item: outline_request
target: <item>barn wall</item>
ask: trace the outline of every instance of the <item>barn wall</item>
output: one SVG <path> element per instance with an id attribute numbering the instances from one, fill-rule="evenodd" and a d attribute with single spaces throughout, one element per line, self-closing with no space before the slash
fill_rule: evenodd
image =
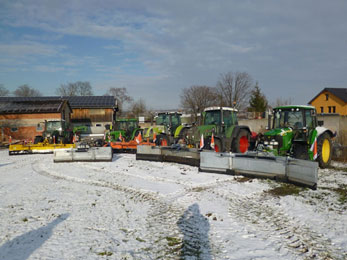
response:
<path id="1" fill-rule="evenodd" d="M 3 132 L 2 141 L 8 140 L 10 135 L 14 141 L 16 139 L 19 140 L 33 140 L 36 135 L 42 135 L 44 128 L 44 120 L 52 120 L 61 119 L 61 113 L 44 113 L 42 114 L 14 114 L 0 115 L 0 132 Z"/>
<path id="2" fill-rule="evenodd" d="M 93 123 L 102 122 L 112 122 L 113 114 L 113 109 L 109 108 L 104 109 L 106 108 L 91 109 L 85 108 L 83 109 L 73 109 L 73 113 L 71 114 L 71 118 L 72 122 L 83 121 L 88 121 L 88 120 Z"/>

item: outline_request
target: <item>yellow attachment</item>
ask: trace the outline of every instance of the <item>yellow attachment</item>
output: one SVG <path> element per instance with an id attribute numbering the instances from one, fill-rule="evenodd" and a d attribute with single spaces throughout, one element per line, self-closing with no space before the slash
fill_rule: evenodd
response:
<path id="1" fill-rule="evenodd" d="M 328 139 L 326 139 L 323 141 L 322 148 L 322 159 L 324 163 L 327 163 L 329 161 L 330 157 L 330 148 L 331 150 L 330 144 Z"/>
<path id="2" fill-rule="evenodd" d="M 26 144 L 11 144 L 9 147 L 9 153 L 11 154 L 32 153 L 52 153 L 56 149 L 65 149 L 74 148 L 77 146 L 74 144 L 61 144 L 63 143 L 57 144 L 49 144 L 49 143 L 44 141 L 44 142 L 36 144 L 30 144 L 32 143 Z"/>

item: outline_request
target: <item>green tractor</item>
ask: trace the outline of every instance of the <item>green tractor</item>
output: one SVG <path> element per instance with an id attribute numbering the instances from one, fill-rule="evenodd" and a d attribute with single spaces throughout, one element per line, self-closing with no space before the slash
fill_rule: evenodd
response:
<path id="1" fill-rule="evenodd" d="M 330 165 L 332 154 L 332 143 L 331 139 L 336 136 L 331 131 L 323 127 L 323 121 L 318 122 L 317 119 L 315 107 L 311 106 L 297 106 L 291 105 L 289 106 L 282 106 L 274 108 L 273 113 L 273 121 L 271 126 L 271 116 L 269 119 L 268 131 L 258 139 L 257 149 L 271 152 L 276 156 L 289 156 L 300 159 L 309 160 L 316 160 L 321 168 L 325 168 Z"/>
<path id="2" fill-rule="evenodd" d="M 180 131 L 179 138 L 179 142 L 184 143 L 191 147 L 201 148 L 202 140 L 203 138 L 203 145 L 202 149 L 213 149 L 217 152 L 229 152 L 244 153 L 250 148 L 251 142 L 251 132 L 248 126 L 238 125 L 237 110 L 230 107 L 210 107 L 205 109 L 201 116 L 203 116 L 202 125 L 189 128 L 184 128 Z M 215 142 L 211 144 L 212 134 Z"/>
<path id="3" fill-rule="evenodd" d="M 60 120 L 56 119 L 58 120 L 45 120 L 44 125 L 44 130 L 42 136 L 35 136 L 34 143 L 35 144 L 41 143 L 45 140 L 46 140 L 51 144 L 55 143 L 72 144 L 73 140 L 73 133 L 69 126 L 66 122 L 65 120 Z"/>
<path id="4" fill-rule="evenodd" d="M 127 142 L 134 139 L 142 130 L 139 126 L 138 120 L 136 119 L 132 119 L 120 118 L 116 120 L 115 126 L 115 130 L 110 130 L 106 135 L 105 141 L 107 142 L 111 141 L 112 142 L 121 141 L 121 138 Z"/>
<path id="5" fill-rule="evenodd" d="M 155 139 L 156 144 L 160 146 L 168 146 L 175 143 L 183 127 L 181 123 L 181 113 L 175 112 L 163 112 L 158 114 L 156 118 L 156 125 L 145 129 L 144 132 L 144 139 L 148 139 L 152 141 Z"/>

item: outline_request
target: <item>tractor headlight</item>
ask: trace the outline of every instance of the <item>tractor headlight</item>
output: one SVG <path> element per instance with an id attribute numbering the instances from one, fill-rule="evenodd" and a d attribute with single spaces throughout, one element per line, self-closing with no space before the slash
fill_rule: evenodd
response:
<path id="1" fill-rule="evenodd" d="M 279 143 L 276 141 L 272 141 L 271 140 L 270 145 L 278 146 Z"/>
<path id="2" fill-rule="evenodd" d="M 268 141 L 264 141 L 264 145 L 268 145 L 270 143 Z"/>

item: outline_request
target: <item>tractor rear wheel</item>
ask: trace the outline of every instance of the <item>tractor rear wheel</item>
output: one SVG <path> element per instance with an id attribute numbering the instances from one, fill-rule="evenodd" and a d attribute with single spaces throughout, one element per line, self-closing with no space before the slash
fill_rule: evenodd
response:
<path id="1" fill-rule="evenodd" d="M 248 151 L 250 135 L 249 131 L 248 131 L 245 129 L 241 129 L 235 139 L 233 140 L 231 150 L 233 152 L 240 153 L 244 153 Z"/>
<path id="2" fill-rule="evenodd" d="M 324 133 L 318 138 L 317 151 L 318 156 L 317 159 L 318 163 L 321 168 L 325 168 L 329 167 L 331 161 L 332 153 L 332 144 L 330 135 L 328 133 Z"/>

